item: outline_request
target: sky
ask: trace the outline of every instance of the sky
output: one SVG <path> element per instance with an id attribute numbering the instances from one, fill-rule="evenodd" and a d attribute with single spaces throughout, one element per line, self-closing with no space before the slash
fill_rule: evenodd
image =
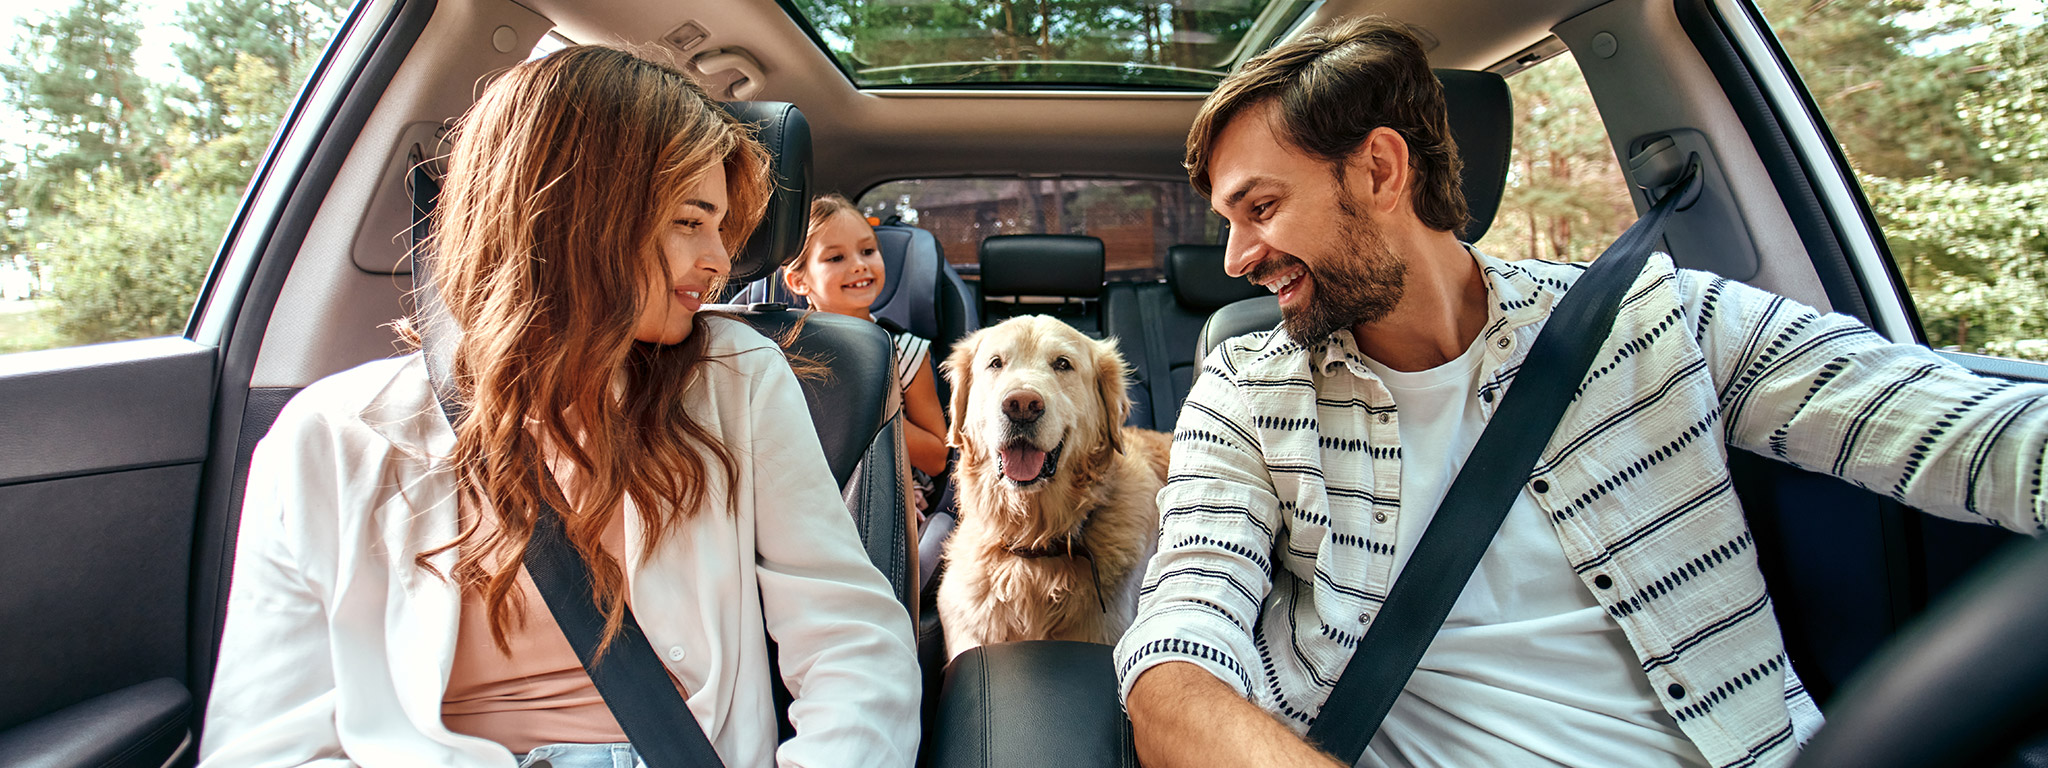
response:
<path id="1" fill-rule="evenodd" d="M 137 62 L 140 73 L 160 83 L 181 76 L 170 46 L 181 38 L 182 32 L 175 27 L 177 15 L 186 5 L 187 0 L 129 0 L 129 4 L 142 24 Z M 14 47 L 23 32 L 22 21 L 33 23 L 65 10 L 72 4 L 72 0 L 8 0 L 0 5 L 0 61 L 14 63 Z M 0 156 L 20 160 L 23 144 L 37 140 L 34 133 L 19 121 L 0 121 Z"/>

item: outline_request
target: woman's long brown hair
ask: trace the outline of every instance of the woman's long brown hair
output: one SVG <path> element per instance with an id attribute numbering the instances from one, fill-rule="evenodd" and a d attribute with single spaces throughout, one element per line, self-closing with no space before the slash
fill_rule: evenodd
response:
<path id="1" fill-rule="evenodd" d="M 467 413 L 457 427 L 452 459 L 465 520 L 456 539 L 416 557 L 418 565 L 451 548 L 459 553 L 452 575 L 460 586 L 482 592 L 495 644 L 505 653 L 522 559 L 543 498 L 562 513 L 568 538 L 590 566 L 594 596 L 607 615 L 606 645 L 616 635 L 624 617 L 627 578 L 619 561 L 600 547 L 602 534 L 632 496 L 644 528 L 642 558 L 704 508 L 718 479 L 726 494 L 738 487 L 738 461 L 685 409 L 684 391 L 702 371 L 710 329 L 700 313 L 684 342 L 666 346 L 636 342 L 633 332 L 647 280 L 670 280 L 655 239 L 678 202 L 719 165 L 727 174 L 728 211 L 721 239 L 736 253 L 761 219 L 769 191 L 768 159 L 764 149 L 680 70 L 601 46 L 572 46 L 503 72 L 457 125 L 450 166 L 425 250 L 434 265 L 432 282 L 463 336 L 455 349 L 449 378 Z M 574 487 L 560 489 L 546 463 L 550 456 L 573 466 Z"/>

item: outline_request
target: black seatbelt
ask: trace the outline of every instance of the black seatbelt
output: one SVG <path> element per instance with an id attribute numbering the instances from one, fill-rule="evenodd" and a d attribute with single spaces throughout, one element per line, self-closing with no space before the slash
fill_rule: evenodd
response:
<path id="1" fill-rule="evenodd" d="M 525 565 L 550 610 L 609 709 L 648 768 L 706 768 L 723 765 L 635 618 L 628 606 L 619 631 L 601 657 L 595 655 L 607 621 L 592 599 L 592 583 L 586 563 L 567 539 L 560 515 L 543 499 L 525 554 Z"/>
<path id="2" fill-rule="evenodd" d="M 1699 182 L 1696 163 L 1651 210 L 1602 253 L 1558 303 L 1529 351 L 1522 366 L 1446 494 L 1376 618 L 1363 636 L 1308 733 L 1309 740 L 1347 765 L 1356 764 L 1440 628 L 1498 530 L 1613 325 L 1624 294 L 1640 274 L 1670 212 L 1686 203 Z"/>

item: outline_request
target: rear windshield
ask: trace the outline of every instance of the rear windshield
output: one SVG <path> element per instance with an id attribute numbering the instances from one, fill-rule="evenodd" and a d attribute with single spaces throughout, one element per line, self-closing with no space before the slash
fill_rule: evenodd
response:
<path id="1" fill-rule="evenodd" d="M 965 276 L 978 275 L 980 242 L 987 236 L 1017 234 L 1075 234 L 1099 237 L 1105 244 L 1107 280 L 1153 281 L 1163 278 L 1163 256 L 1169 245 L 1219 243 L 1223 223 L 1185 180 L 1154 180 L 1008 177 L 895 180 L 872 188 L 857 201 L 866 214 L 884 220 L 892 218 L 933 232 L 947 259 Z"/>

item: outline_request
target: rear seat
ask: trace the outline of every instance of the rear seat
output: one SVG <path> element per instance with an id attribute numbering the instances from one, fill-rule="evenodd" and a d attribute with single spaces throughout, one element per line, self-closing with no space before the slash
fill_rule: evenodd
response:
<path id="1" fill-rule="evenodd" d="M 992 236 L 982 240 L 980 254 L 980 287 L 984 325 L 993 325 L 1011 317 L 1040 314 L 1056 317 L 1094 339 L 1104 337 L 1101 301 L 1105 266 L 1104 242 L 1093 236 L 1032 234 Z M 1063 300 L 1056 303 L 1024 300 L 1049 297 Z"/>
<path id="2" fill-rule="evenodd" d="M 1225 274 L 1223 245 L 1174 245 L 1167 250 L 1165 283 L 1113 284 L 1105 292 L 1104 313 L 1110 334 L 1119 338 L 1121 350 L 1134 369 L 1131 396 L 1134 402 L 1128 425 L 1171 433 L 1177 420 L 1177 414 L 1190 389 L 1197 364 L 1197 340 L 1210 313 L 1233 302 L 1266 293 L 1246 280 Z"/>

